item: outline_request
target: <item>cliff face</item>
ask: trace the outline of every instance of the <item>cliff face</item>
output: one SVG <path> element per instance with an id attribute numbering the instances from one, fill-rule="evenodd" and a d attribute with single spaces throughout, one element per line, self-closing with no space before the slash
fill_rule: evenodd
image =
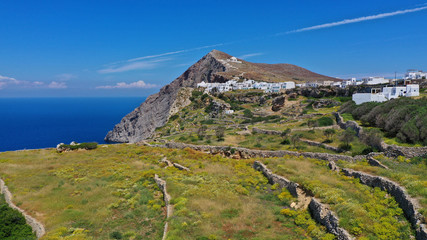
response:
<path id="1" fill-rule="evenodd" d="M 152 136 L 156 128 L 163 126 L 168 121 L 170 114 L 177 111 L 171 111 L 172 106 L 176 106 L 176 102 L 178 93 L 182 87 L 196 87 L 198 83 L 203 81 L 208 82 L 216 82 L 219 76 L 214 73 L 227 71 L 227 68 L 219 60 L 224 58 L 232 57 L 222 52 L 213 50 L 193 65 L 179 77 L 169 84 L 160 89 L 159 93 L 154 94 L 150 96 L 137 108 L 122 119 L 120 123 L 116 125 L 112 131 L 109 131 L 105 138 L 106 142 L 125 142 L 134 143 Z M 182 99 L 177 99 L 181 101 Z"/>
<path id="2" fill-rule="evenodd" d="M 125 142 L 134 143 L 151 137 L 156 128 L 164 126 L 170 116 L 176 113 L 190 103 L 189 98 L 191 95 L 191 88 L 195 88 L 197 84 L 203 81 L 208 82 L 225 82 L 236 77 L 241 77 L 251 79 L 258 81 L 277 82 L 282 81 L 310 81 L 314 79 L 322 81 L 327 80 L 337 80 L 332 78 L 311 72 L 303 68 L 288 64 L 264 64 L 252 63 L 239 59 L 233 57 L 225 53 L 215 50 L 213 50 L 201 59 L 171 83 L 160 89 L 159 93 L 149 96 L 144 103 L 123 118 L 120 123 L 115 126 L 113 130 L 109 132 L 105 138 L 106 142 Z"/>

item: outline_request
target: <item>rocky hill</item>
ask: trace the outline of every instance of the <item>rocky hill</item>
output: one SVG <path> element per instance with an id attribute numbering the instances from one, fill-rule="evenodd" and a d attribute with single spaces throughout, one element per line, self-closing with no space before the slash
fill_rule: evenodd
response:
<path id="1" fill-rule="evenodd" d="M 297 66 L 289 64 L 272 64 L 252 63 L 239 59 L 233 57 L 225 53 L 215 50 L 213 50 L 193 65 L 180 76 L 168 85 L 164 86 L 159 93 L 149 96 L 144 103 L 123 118 L 120 123 L 115 126 L 113 130 L 108 133 L 104 140 L 111 142 L 137 142 L 147 138 L 151 137 L 156 128 L 161 127 L 167 122 L 170 116 L 178 111 L 180 107 L 184 107 L 189 104 L 187 99 L 188 94 L 181 89 L 187 87 L 194 88 L 199 83 L 203 81 L 208 82 L 224 82 L 236 77 L 252 79 L 259 81 L 275 82 L 282 81 L 293 81 L 297 82 L 316 81 L 337 81 L 337 79 L 318 74 Z"/>

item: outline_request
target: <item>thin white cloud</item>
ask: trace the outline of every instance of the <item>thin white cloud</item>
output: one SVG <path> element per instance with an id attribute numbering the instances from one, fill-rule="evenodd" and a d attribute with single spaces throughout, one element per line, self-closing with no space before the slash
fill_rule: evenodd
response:
<path id="1" fill-rule="evenodd" d="M 128 71 L 142 69 L 151 69 L 157 66 L 161 62 L 167 61 L 171 59 L 169 58 L 159 58 L 161 59 L 157 59 L 146 61 L 134 62 L 122 64 L 116 64 L 113 66 L 99 70 L 98 69 L 98 73 L 104 74 L 113 73 L 125 72 Z"/>
<path id="2" fill-rule="evenodd" d="M 62 74 L 56 75 L 57 80 L 60 81 L 66 81 L 77 78 L 77 76 L 73 74 L 68 73 L 64 73 Z"/>
<path id="3" fill-rule="evenodd" d="M 59 82 L 53 81 L 47 85 L 48 88 L 55 89 L 63 89 L 67 88 L 67 86 L 65 82 Z"/>
<path id="4" fill-rule="evenodd" d="M 16 87 L 21 88 L 45 88 L 60 89 L 67 88 L 67 85 L 63 82 L 56 82 L 54 81 L 48 84 L 44 82 L 38 81 L 30 81 L 18 80 L 14 78 L 0 75 L 0 89 L 8 88 L 12 88 Z"/>
<path id="5" fill-rule="evenodd" d="M 22 81 L 19 81 L 14 78 L 1 75 L 0 76 L 0 89 L 2 89 L 8 86 L 9 85 L 17 85 L 22 83 Z"/>
<path id="6" fill-rule="evenodd" d="M 193 48 L 176 51 L 169 52 L 153 55 L 144 56 L 130 59 L 126 60 L 126 62 L 131 62 L 138 61 L 146 59 L 155 58 L 171 55 L 187 52 L 189 52 L 203 49 L 215 47 L 224 45 L 226 43 L 218 43 L 220 44 L 216 44 L 204 46 Z"/>
<path id="7" fill-rule="evenodd" d="M 246 59 L 251 57 L 263 55 L 265 53 L 251 53 L 249 54 L 245 54 L 238 57 L 236 58 L 242 59 Z"/>
<path id="8" fill-rule="evenodd" d="M 138 81 L 129 83 L 121 82 L 120 82 L 115 85 L 113 85 L 99 86 L 95 88 L 100 89 L 123 89 L 136 88 L 147 89 L 154 88 L 158 88 L 159 86 L 155 84 L 145 83 L 144 81 L 140 80 Z"/>
<path id="9" fill-rule="evenodd" d="M 360 17 L 351 19 L 347 19 L 340 21 L 322 24 L 304 28 L 302 28 L 290 31 L 283 33 L 279 33 L 276 35 L 281 35 L 286 34 L 302 32 L 316 30 L 320 29 L 333 27 L 342 25 L 367 21 L 384 18 L 410 13 L 426 10 L 427 6 L 415 8 L 412 9 L 400 10 L 392 12 L 384 13 L 373 15 Z"/>

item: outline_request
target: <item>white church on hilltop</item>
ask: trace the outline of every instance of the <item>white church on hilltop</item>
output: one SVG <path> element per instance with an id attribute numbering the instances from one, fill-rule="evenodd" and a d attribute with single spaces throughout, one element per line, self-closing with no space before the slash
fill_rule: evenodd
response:
<path id="1" fill-rule="evenodd" d="M 372 88 L 370 93 L 356 93 L 352 95 L 352 100 L 358 105 L 367 102 L 384 102 L 393 99 L 401 97 L 410 97 L 419 96 L 419 84 L 409 84 L 405 86 L 382 87 L 382 92 L 380 88 Z"/>

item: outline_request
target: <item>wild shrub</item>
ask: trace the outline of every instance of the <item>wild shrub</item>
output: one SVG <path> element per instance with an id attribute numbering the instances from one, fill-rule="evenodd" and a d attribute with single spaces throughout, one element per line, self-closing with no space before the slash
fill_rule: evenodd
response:
<path id="1" fill-rule="evenodd" d="M 409 143 L 419 143 L 423 145 L 427 145 L 427 98 L 416 99 L 408 98 L 400 98 L 381 103 L 376 103 L 372 102 L 356 105 L 349 103 L 344 104 L 341 108 L 341 112 L 347 113 L 351 113 L 354 118 L 362 121 L 363 124 L 380 128 L 385 132 L 386 136 L 391 137 L 395 137 L 402 142 Z"/>
<path id="2" fill-rule="evenodd" d="M 317 120 L 318 124 L 318 126 L 322 127 L 325 126 L 330 126 L 334 124 L 334 122 L 332 118 L 328 117 L 322 117 Z"/>
<path id="3" fill-rule="evenodd" d="M 0 195 L 0 239 L 22 239 L 35 240 L 36 238 L 35 234 L 32 231 L 31 226 L 27 225 L 25 219 L 22 214 L 18 211 L 9 207 L 4 200 L 3 196 Z"/>

